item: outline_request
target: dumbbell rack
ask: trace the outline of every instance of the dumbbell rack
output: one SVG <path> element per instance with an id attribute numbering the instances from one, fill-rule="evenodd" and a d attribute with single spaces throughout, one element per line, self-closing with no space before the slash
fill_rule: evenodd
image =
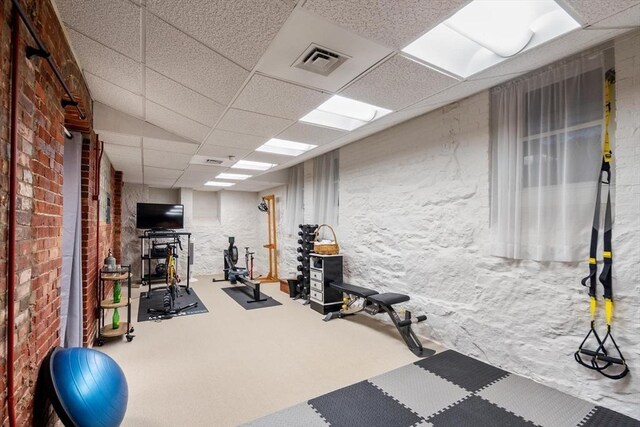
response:
<path id="1" fill-rule="evenodd" d="M 313 252 L 315 231 L 317 230 L 318 226 L 317 224 L 299 224 L 300 231 L 298 233 L 298 244 L 300 245 L 297 249 L 297 260 L 299 264 L 297 267 L 298 273 L 297 277 L 298 281 L 297 298 L 304 299 L 308 304 L 310 297 L 310 257 Z"/>

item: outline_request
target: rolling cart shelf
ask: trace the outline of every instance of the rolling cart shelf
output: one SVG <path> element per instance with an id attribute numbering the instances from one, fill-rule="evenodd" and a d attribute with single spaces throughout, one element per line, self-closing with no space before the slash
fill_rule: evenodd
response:
<path id="1" fill-rule="evenodd" d="M 95 339 L 95 344 L 101 347 L 104 343 L 105 339 L 119 337 L 124 335 L 128 342 L 132 342 L 134 329 L 131 325 L 131 270 L 130 266 L 124 266 L 117 272 L 100 270 L 99 275 L 98 298 L 100 301 L 98 309 L 99 313 L 97 335 Z M 105 320 L 107 310 L 113 310 L 119 308 L 126 308 L 126 321 L 120 322 L 118 328 L 114 329 L 111 323 Z M 123 288 L 126 284 L 126 295 L 123 291 L 119 302 L 114 302 L 112 298 L 107 298 L 106 284 L 117 281 L 126 282 L 120 284 Z"/>
<path id="2" fill-rule="evenodd" d="M 117 329 L 113 329 L 111 325 L 107 325 L 101 328 L 100 333 L 101 336 L 107 338 L 120 336 L 128 333 L 128 325 L 125 323 L 121 323 Z"/>
<path id="3" fill-rule="evenodd" d="M 101 308 L 106 309 L 120 308 L 128 306 L 128 301 L 124 299 L 122 299 L 117 303 L 113 302 L 113 299 L 106 299 L 101 301 L 100 306 Z"/>

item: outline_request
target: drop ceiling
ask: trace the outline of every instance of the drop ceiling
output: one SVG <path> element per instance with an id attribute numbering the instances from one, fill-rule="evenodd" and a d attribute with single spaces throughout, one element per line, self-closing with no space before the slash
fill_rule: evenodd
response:
<path id="1" fill-rule="evenodd" d="M 123 171 L 125 182 L 142 183 L 157 187 L 186 187 L 217 192 L 220 188 L 204 187 L 204 183 L 229 170 L 230 165 L 241 159 L 279 164 L 268 172 L 252 171 L 252 178 L 236 183 L 231 190 L 260 191 L 286 182 L 286 168 L 303 161 L 473 94 L 639 27 L 640 0 L 609 0 L 594 2 L 579 0 L 557 0 L 583 27 L 462 81 L 423 66 L 401 55 L 401 49 L 464 7 L 470 0 L 270 0 L 193 0 L 185 3 L 177 0 L 123 0 L 54 0 L 94 100 L 94 127 L 105 144 L 105 151 L 115 168 Z M 351 132 L 310 125 L 297 121 L 335 94 L 394 110 L 391 114 Z M 326 77 L 293 67 L 304 51 L 314 44 L 346 56 L 347 60 Z M 254 151 L 272 137 L 319 146 L 297 158 Z M 197 164 L 207 158 L 218 159 L 222 165 Z"/>

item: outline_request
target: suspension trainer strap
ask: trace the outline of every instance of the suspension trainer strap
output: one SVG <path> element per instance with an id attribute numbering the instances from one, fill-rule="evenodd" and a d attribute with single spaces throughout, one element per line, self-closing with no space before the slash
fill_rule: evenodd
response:
<path id="1" fill-rule="evenodd" d="M 582 285 L 589 287 L 591 321 L 590 322 L 590 329 L 575 354 L 576 361 L 587 368 L 592 369 L 611 379 L 619 379 L 624 377 L 629 371 L 625 360 L 611 333 L 613 314 L 612 269 L 612 217 L 611 194 L 611 173 L 612 153 L 609 134 L 609 127 L 611 115 L 611 94 L 615 81 L 615 70 L 608 70 L 605 76 L 604 96 L 605 100 L 605 110 L 604 137 L 602 163 L 599 175 L 589 254 L 589 275 L 581 280 Z M 596 293 L 598 280 L 602 284 L 604 291 L 606 334 L 602 340 L 595 329 L 595 321 L 597 310 L 597 297 Z M 597 274 L 597 252 L 600 222 L 601 196 L 603 184 L 606 188 L 606 200 L 603 237 L 603 267 L 599 278 Z M 592 334 L 598 346 L 595 351 L 582 348 Z M 613 357 L 607 352 L 606 345 L 609 340 L 617 352 L 617 357 Z M 621 372 L 612 373 L 607 370 L 613 365 L 621 365 L 625 368 Z M 591 356 L 590 364 L 583 361 L 582 355 Z"/>

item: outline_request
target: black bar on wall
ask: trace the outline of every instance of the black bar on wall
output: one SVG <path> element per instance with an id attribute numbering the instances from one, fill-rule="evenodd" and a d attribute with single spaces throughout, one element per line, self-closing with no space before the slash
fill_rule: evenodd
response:
<path id="1" fill-rule="evenodd" d="M 47 60 L 53 71 L 56 77 L 62 86 L 69 98 L 68 100 L 62 100 L 63 107 L 69 105 L 74 106 L 77 110 L 81 119 L 86 119 L 86 116 L 80 108 L 78 104 L 63 78 L 59 70 L 51 58 L 50 52 L 46 48 L 43 43 L 26 14 L 17 0 L 12 0 L 13 4 L 25 25 L 38 47 L 36 50 L 32 48 L 27 51 L 32 55 L 37 55 Z"/>

